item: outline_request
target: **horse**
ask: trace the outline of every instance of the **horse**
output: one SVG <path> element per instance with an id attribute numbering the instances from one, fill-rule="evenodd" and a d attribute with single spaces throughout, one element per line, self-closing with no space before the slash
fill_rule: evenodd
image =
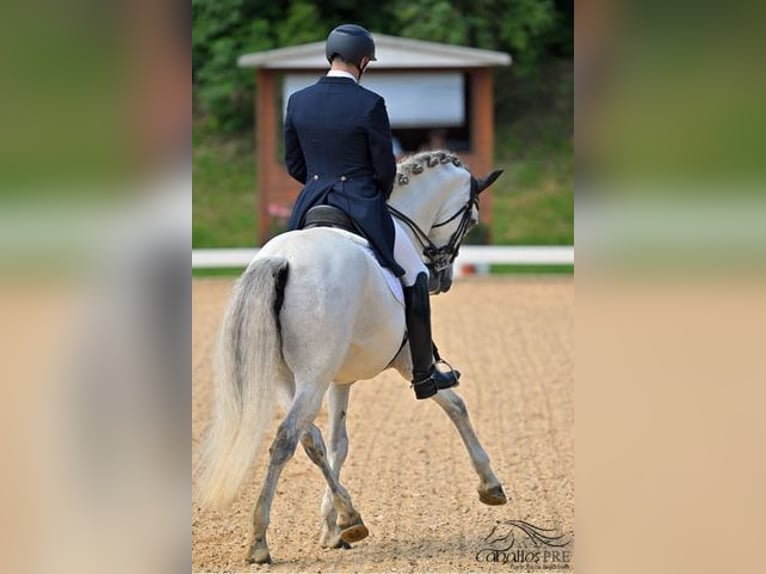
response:
<path id="1" fill-rule="evenodd" d="M 214 371 L 215 407 L 195 474 L 197 500 L 203 507 L 224 508 L 232 502 L 247 475 L 277 404 L 286 412 L 271 446 L 268 468 L 253 515 L 253 536 L 246 559 L 248 563 L 271 563 L 266 537 L 272 501 L 282 469 L 300 442 L 311 461 L 320 469 L 328 485 L 321 505 L 322 525 L 320 545 L 330 548 L 347 548 L 370 533 L 338 477 L 349 450 L 345 423 L 351 384 L 358 380 L 370 379 L 387 368 L 395 368 L 408 381 L 412 364 L 406 338 L 403 305 L 363 238 L 340 229 L 317 227 L 279 234 L 264 245 L 235 284 L 225 312 L 218 340 Z M 495 181 L 502 170 L 477 180 L 453 153 L 438 151 L 420 153 L 400 161 L 388 204 L 429 267 L 431 293 L 447 292 L 452 285 L 452 266 L 465 233 L 478 222 L 479 194 Z M 506 496 L 472 427 L 464 401 L 451 388 L 431 397 L 450 417 L 460 434 L 480 480 L 478 490 L 480 502 L 493 506 L 507 503 Z M 329 450 L 314 422 L 326 394 L 328 398 Z"/>

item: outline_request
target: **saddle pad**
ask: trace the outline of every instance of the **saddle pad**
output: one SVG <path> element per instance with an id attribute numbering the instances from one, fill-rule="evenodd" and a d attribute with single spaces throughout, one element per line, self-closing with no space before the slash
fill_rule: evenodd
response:
<path id="1" fill-rule="evenodd" d="M 367 240 L 355 234 L 342 229 L 325 227 L 324 228 L 340 234 L 363 247 L 365 251 L 372 260 L 373 264 L 381 273 L 387 284 L 392 294 L 399 303 L 404 306 L 404 299 L 403 288 L 401 282 L 393 273 L 389 268 L 380 265 Z"/>

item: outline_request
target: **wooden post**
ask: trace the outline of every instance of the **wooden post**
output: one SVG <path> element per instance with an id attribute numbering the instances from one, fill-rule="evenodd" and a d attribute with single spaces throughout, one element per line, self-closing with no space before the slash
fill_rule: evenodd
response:
<path id="1" fill-rule="evenodd" d="M 257 181 L 258 207 L 259 241 L 262 246 L 267 239 L 271 221 L 268 212 L 268 206 L 271 199 L 269 194 L 273 187 L 271 184 L 274 179 L 273 155 L 276 141 L 276 131 L 274 107 L 275 98 L 274 85 L 275 72 L 261 68 L 257 70 L 256 85 L 257 94 L 256 101 L 256 162 L 258 173 Z"/>
<path id="2" fill-rule="evenodd" d="M 473 81 L 473 124 L 474 128 L 473 141 L 474 152 L 480 161 L 473 168 L 474 174 L 478 177 L 484 176 L 491 170 L 494 163 L 494 111 L 492 70 L 488 68 L 481 68 L 474 71 L 472 75 Z M 482 222 L 489 227 L 492 219 L 492 198 L 491 188 L 482 193 L 480 216 Z"/>

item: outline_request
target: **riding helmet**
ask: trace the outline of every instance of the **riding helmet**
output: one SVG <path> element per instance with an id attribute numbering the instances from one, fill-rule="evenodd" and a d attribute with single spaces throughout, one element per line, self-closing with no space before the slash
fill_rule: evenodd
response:
<path id="1" fill-rule="evenodd" d="M 343 24 L 332 30 L 328 36 L 326 43 L 326 56 L 328 61 L 332 62 L 333 56 L 338 55 L 347 62 L 360 67 L 362 58 L 367 57 L 372 61 L 376 60 L 375 53 L 375 44 L 370 32 L 360 26 L 352 24 Z"/>

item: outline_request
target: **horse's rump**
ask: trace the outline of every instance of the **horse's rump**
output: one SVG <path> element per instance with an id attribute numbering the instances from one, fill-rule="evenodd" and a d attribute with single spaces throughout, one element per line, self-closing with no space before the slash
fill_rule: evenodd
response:
<path id="1" fill-rule="evenodd" d="M 389 271 L 381 268 L 364 239 L 342 230 L 325 228 L 314 228 L 290 232 L 276 237 L 265 246 L 259 256 L 283 256 L 290 264 L 290 277 L 285 290 L 285 300 L 280 317 L 282 328 L 284 359 L 292 371 L 306 369 L 327 374 L 333 380 L 349 381 L 358 378 L 370 378 L 386 367 L 399 348 L 404 331 L 404 315 L 400 282 Z"/>

